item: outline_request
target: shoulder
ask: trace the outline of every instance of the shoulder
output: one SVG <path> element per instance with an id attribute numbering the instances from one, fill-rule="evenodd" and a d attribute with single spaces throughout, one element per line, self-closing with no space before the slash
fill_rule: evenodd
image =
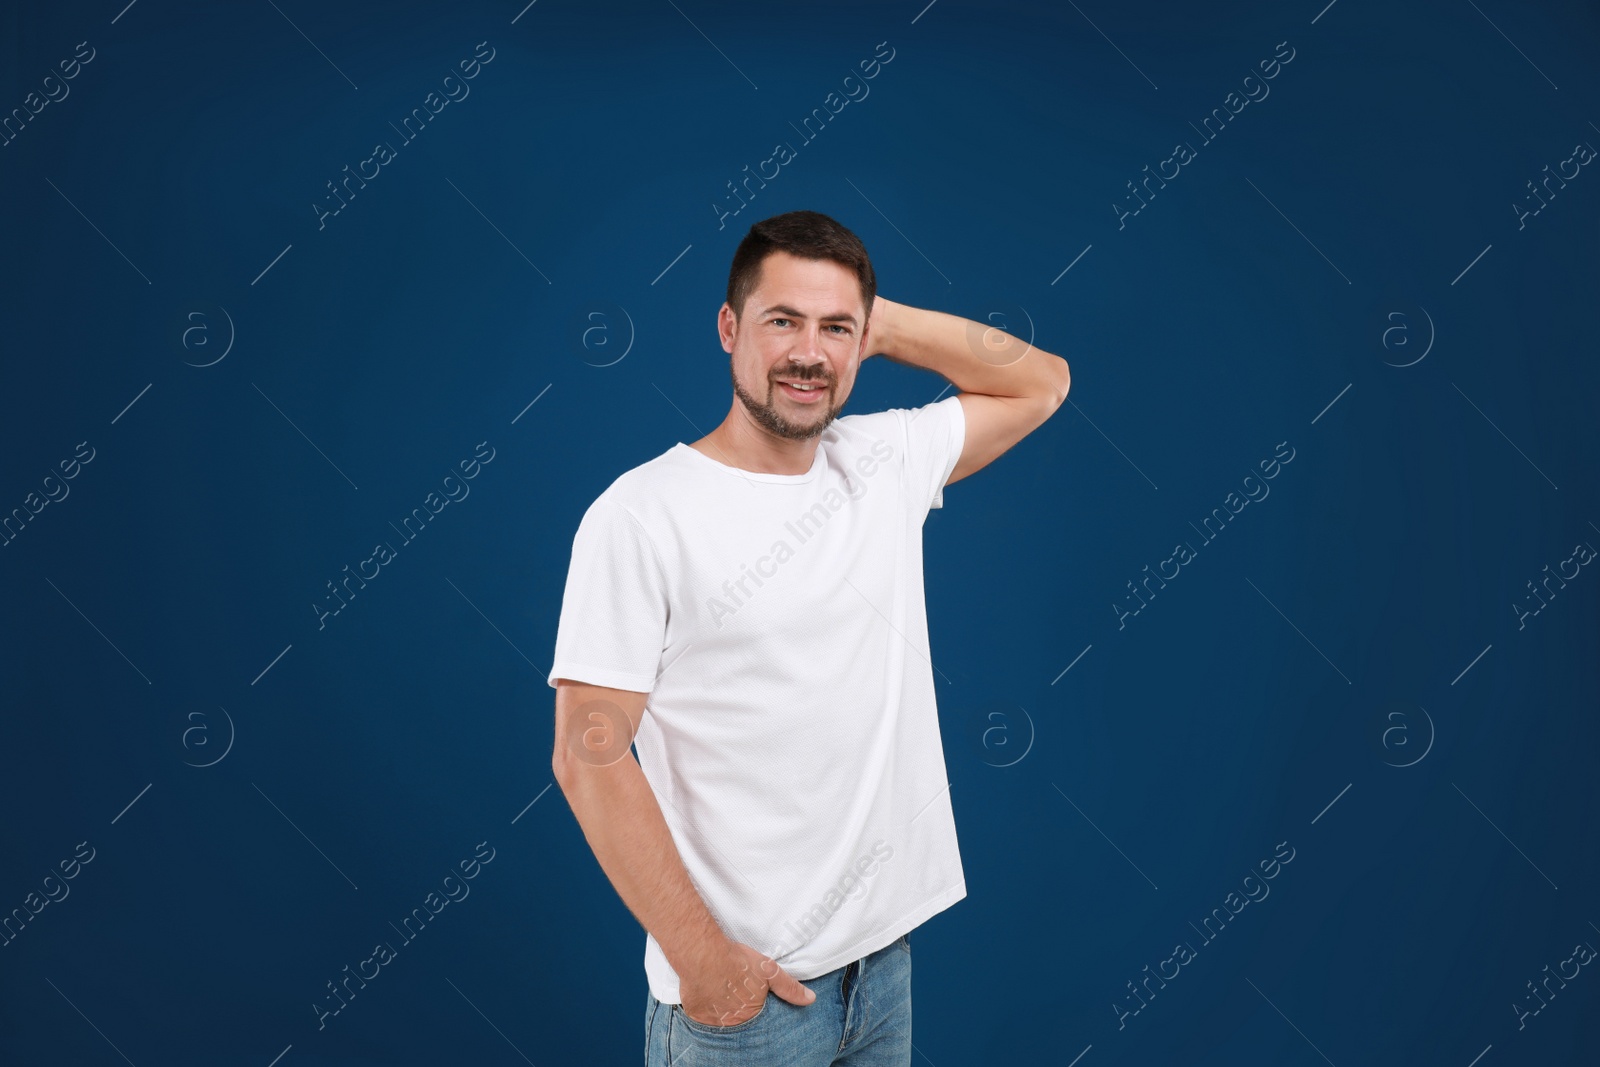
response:
<path id="1" fill-rule="evenodd" d="M 646 462 L 626 470 L 614 478 L 589 506 L 590 512 L 615 514 L 621 512 L 643 526 L 663 506 L 681 494 L 687 480 L 694 476 L 694 465 L 687 462 L 683 452 L 688 449 L 688 445 L 676 445 Z"/>

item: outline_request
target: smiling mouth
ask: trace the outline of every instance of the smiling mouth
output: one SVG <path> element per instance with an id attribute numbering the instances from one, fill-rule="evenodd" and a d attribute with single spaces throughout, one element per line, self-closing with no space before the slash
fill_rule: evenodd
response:
<path id="1" fill-rule="evenodd" d="M 803 384 L 809 388 L 796 386 L 780 380 L 777 384 L 783 394 L 799 403 L 813 403 L 827 394 L 827 387 L 825 383 L 819 382 L 808 382 Z"/>

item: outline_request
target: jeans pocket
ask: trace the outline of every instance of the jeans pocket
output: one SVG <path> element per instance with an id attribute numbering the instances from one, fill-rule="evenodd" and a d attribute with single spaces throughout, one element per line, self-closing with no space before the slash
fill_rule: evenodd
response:
<path id="1" fill-rule="evenodd" d="M 903 935 L 898 939 L 897 943 L 901 949 L 909 955 L 911 951 L 909 941 L 909 933 Z"/>
<path id="2" fill-rule="evenodd" d="M 761 1005 L 753 1016 L 741 1022 L 726 1026 L 704 1023 L 690 1017 L 680 1004 L 673 1006 L 673 1013 L 682 1020 L 685 1026 L 693 1032 L 709 1036 L 740 1033 L 753 1027 L 762 1019 L 770 995 L 770 991 L 763 999 Z"/>

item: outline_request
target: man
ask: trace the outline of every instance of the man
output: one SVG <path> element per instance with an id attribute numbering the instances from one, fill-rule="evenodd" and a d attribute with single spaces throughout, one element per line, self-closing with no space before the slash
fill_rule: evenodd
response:
<path id="1" fill-rule="evenodd" d="M 966 896 L 938 728 L 924 601 L 920 529 L 946 486 L 984 467 L 1049 418 L 1070 388 L 1068 364 L 1004 332 L 877 297 L 873 268 L 858 237 L 828 216 L 800 210 L 755 223 L 736 251 L 718 326 L 735 393 L 726 419 L 704 439 L 675 447 L 618 477 L 585 512 L 574 541 L 549 684 L 557 689 L 554 773 L 605 874 L 646 931 L 646 1064 L 665 1067 L 694 1048 L 683 1064 L 902 1067 L 910 1062 L 910 929 Z M 840 417 L 862 361 L 874 352 L 940 373 L 961 393 L 922 407 Z"/>

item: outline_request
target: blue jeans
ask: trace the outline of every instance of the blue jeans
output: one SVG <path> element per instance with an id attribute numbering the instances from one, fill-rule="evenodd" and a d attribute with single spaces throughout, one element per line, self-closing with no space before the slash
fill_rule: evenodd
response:
<path id="1" fill-rule="evenodd" d="M 812 1004 L 796 1006 L 769 992 L 756 1016 L 732 1026 L 714 1026 L 690 1019 L 679 1005 L 662 1004 L 648 990 L 645 1017 L 645 1065 L 649 1067 L 907 1067 L 911 1064 L 911 957 L 908 937 L 903 936 L 890 945 L 822 976 L 801 982 L 816 994 Z"/>

